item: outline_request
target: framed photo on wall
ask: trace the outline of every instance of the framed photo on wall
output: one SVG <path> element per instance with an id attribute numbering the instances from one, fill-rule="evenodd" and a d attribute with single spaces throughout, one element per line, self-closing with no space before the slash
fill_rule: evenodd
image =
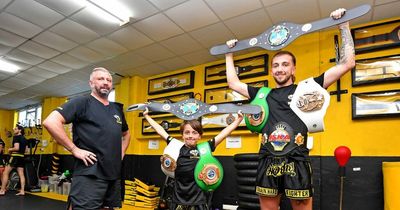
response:
<path id="1" fill-rule="evenodd" d="M 204 102 L 208 104 L 216 104 L 223 103 L 236 102 L 234 103 L 244 102 L 248 100 L 247 98 L 234 91 L 227 86 L 224 87 L 209 89 L 204 90 Z M 250 86 L 259 87 L 264 87 L 262 86 L 268 87 L 268 81 L 266 80 L 264 81 L 257 82 L 251 83 L 249 83 Z"/>
<path id="2" fill-rule="evenodd" d="M 153 118 L 156 122 L 162 126 L 168 133 L 179 133 L 180 131 L 180 126 L 183 121 L 182 119 L 178 118 L 175 116 L 166 116 L 168 117 L 163 117 Z M 157 133 L 143 117 L 142 119 L 142 134 L 145 135 L 157 134 Z"/>
<path id="3" fill-rule="evenodd" d="M 194 87 L 194 80 L 195 72 L 193 70 L 185 72 L 176 74 L 158 78 L 148 80 L 148 95 L 151 95 L 163 93 L 179 90 L 185 89 L 189 89 Z"/>
<path id="4" fill-rule="evenodd" d="M 240 79 L 250 78 L 262 75 L 268 75 L 268 54 L 261 55 L 252 57 L 244 59 L 238 60 L 234 62 L 235 66 L 236 72 Z M 205 74 L 204 83 L 207 85 L 221 83 L 226 82 L 226 67 L 225 63 L 221 64 L 210 66 L 205 67 Z"/>
<path id="5" fill-rule="evenodd" d="M 400 81 L 400 54 L 396 55 L 381 57 L 367 59 L 361 60 L 357 60 L 355 68 L 352 69 L 352 86 L 371 84 Z"/>
<path id="6" fill-rule="evenodd" d="M 363 118 L 384 117 L 391 117 L 400 116 L 400 89 L 398 90 L 380 91 L 374 92 L 360 93 L 356 93 L 352 94 L 352 118 L 355 119 Z"/>
<path id="7" fill-rule="evenodd" d="M 381 23 L 369 26 L 352 29 L 352 33 L 354 40 L 355 50 L 356 54 L 360 54 L 379 50 L 392 48 L 400 46 L 400 18 L 399 20 L 389 21 L 390 22 Z"/>

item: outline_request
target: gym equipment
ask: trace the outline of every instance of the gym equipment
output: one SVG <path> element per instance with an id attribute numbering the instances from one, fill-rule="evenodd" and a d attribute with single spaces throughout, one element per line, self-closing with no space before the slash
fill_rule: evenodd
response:
<path id="1" fill-rule="evenodd" d="M 30 152 L 29 156 L 25 158 L 25 164 L 24 171 L 26 179 L 26 189 L 32 192 L 41 192 L 41 190 L 39 184 L 38 166 L 36 166 L 34 155 L 36 154 L 36 151 L 40 140 L 33 138 L 26 140 L 27 142 L 27 148 L 28 146 Z M 40 161 L 39 159 L 39 163 L 40 165 Z"/>
<path id="2" fill-rule="evenodd" d="M 240 41 L 238 41 L 234 47 L 230 48 L 225 44 L 212 47 L 209 52 L 213 55 L 225 54 L 230 52 L 234 52 L 254 47 L 258 47 L 273 51 L 280 50 L 288 45 L 297 38 L 302 35 L 326 28 L 343 23 L 345 22 L 361 16 L 369 12 L 372 6 L 365 4 L 346 11 L 345 15 L 339 19 L 333 19 L 330 17 L 309 23 L 299 25 L 294 23 L 288 22 L 283 22 L 279 24 L 273 26 L 268 29 L 263 33 L 255 37 Z"/>
<path id="3" fill-rule="evenodd" d="M 347 163 L 351 155 L 351 151 L 348 147 L 344 146 L 340 146 L 335 149 L 334 153 L 336 160 L 339 165 L 340 184 L 340 196 L 339 209 L 342 210 L 343 200 L 343 190 L 345 174 L 345 166 Z"/>
<path id="4" fill-rule="evenodd" d="M 211 148 L 208 142 L 204 142 L 197 145 L 197 148 L 200 154 L 200 158 L 196 165 L 194 172 L 194 177 L 197 184 L 203 191 L 213 191 L 218 188 L 222 181 L 224 173 L 223 168 L 220 162 L 216 158 L 212 156 Z"/>
<path id="5" fill-rule="evenodd" d="M 257 114 L 261 112 L 261 108 L 259 106 L 238 104 L 233 104 L 229 103 L 221 104 L 209 105 L 203 102 L 193 98 L 189 98 L 175 103 L 167 103 L 151 102 L 139 104 L 135 104 L 128 107 L 127 111 L 145 110 L 146 106 L 150 111 L 163 112 L 167 112 L 172 113 L 178 117 L 185 120 L 193 120 L 207 114 L 220 113 L 236 113 L 241 110 L 243 114 Z"/>

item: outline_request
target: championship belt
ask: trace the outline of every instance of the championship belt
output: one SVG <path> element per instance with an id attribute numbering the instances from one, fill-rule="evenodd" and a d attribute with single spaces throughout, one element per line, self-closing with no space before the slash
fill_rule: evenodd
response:
<path id="1" fill-rule="evenodd" d="M 238 41 L 234 47 L 230 48 L 225 44 L 212 47 L 209 52 L 213 55 L 226 54 L 226 53 L 238 51 L 254 47 L 258 47 L 273 51 L 282 49 L 288 45 L 298 37 L 302 35 L 326 28 L 346 22 L 350 20 L 361 16 L 367 13 L 371 9 L 371 5 L 365 4 L 349 10 L 340 18 L 336 20 L 330 17 L 309 23 L 303 24 L 298 24 L 287 22 L 283 22 L 277 25 L 274 25 L 261 34 L 255 37 L 244 40 Z"/>
<path id="2" fill-rule="evenodd" d="M 180 150 L 184 144 L 184 143 L 174 138 L 172 138 L 172 139 L 164 150 L 164 154 L 160 157 L 161 165 L 161 169 L 164 173 L 166 175 L 172 178 L 176 177 L 175 176 L 175 170 L 177 165 L 177 161 L 180 151 Z"/>
<path id="3" fill-rule="evenodd" d="M 269 114 L 269 107 L 267 102 L 266 99 L 271 90 L 271 88 L 265 87 L 261 87 L 257 93 L 256 97 L 249 104 L 256 105 L 262 109 L 262 111 L 261 112 L 257 114 L 245 115 L 245 119 L 246 125 L 251 132 L 261 133 L 267 121 Z"/>
<path id="4" fill-rule="evenodd" d="M 308 78 L 308 79 L 301 81 L 298 85 L 290 103 L 290 107 L 296 114 L 306 125 L 310 133 L 320 132 L 324 130 L 324 118 L 328 106 L 330 101 L 330 96 L 328 92 L 317 83 L 315 81 L 313 78 Z"/>
<path id="5" fill-rule="evenodd" d="M 228 114 L 225 114 L 218 116 L 208 118 L 204 117 L 203 116 L 201 122 L 203 126 L 206 125 L 210 125 L 208 124 L 223 126 L 225 127 L 233 123 L 237 117 L 237 114 L 233 114 L 232 113 Z M 242 124 L 243 120 L 242 122 L 239 124 Z"/>
<path id="6" fill-rule="evenodd" d="M 223 177 L 223 168 L 220 162 L 216 158 L 212 156 L 211 148 L 208 142 L 204 142 L 197 145 L 197 148 L 200 154 L 200 158 L 196 165 L 194 172 L 194 177 L 197 184 L 203 191 L 213 191 L 218 188 L 222 181 Z"/>
<path id="7" fill-rule="evenodd" d="M 167 112 L 172 113 L 178 117 L 184 120 L 193 120 L 207 114 L 220 113 L 236 113 L 240 110 L 245 114 L 257 114 L 261 112 L 261 108 L 257 106 L 252 105 L 248 105 L 227 103 L 223 104 L 209 105 L 203 102 L 193 98 L 189 98 L 175 103 L 168 103 L 150 102 L 146 104 L 138 104 L 132 105 L 128 107 L 127 111 L 143 110 L 147 107 L 150 111 L 163 112 Z"/>

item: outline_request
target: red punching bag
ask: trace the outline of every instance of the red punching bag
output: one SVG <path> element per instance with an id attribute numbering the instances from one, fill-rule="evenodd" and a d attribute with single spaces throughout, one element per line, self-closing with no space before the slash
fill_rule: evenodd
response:
<path id="1" fill-rule="evenodd" d="M 348 147 L 344 146 L 340 146 L 335 149 L 334 153 L 336 160 L 340 167 L 345 167 L 351 155 L 351 151 Z"/>

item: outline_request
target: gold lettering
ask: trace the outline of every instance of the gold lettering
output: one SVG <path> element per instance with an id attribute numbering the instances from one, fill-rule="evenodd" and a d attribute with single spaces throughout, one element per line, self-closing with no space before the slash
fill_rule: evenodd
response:
<path id="1" fill-rule="evenodd" d="M 286 189 L 285 192 L 286 196 L 290 198 L 308 198 L 310 197 L 310 193 L 309 190 L 290 190 Z"/>
<path id="2" fill-rule="evenodd" d="M 276 189 L 269 188 L 265 188 L 257 186 L 256 189 L 256 193 L 260 195 L 270 196 L 274 196 L 278 195 L 278 190 Z"/>
<path id="3" fill-rule="evenodd" d="M 283 162 L 278 165 L 279 164 L 273 164 L 268 167 L 266 171 L 266 175 L 268 176 L 272 176 L 277 177 L 281 176 L 285 174 L 292 176 L 296 176 L 294 164 L 293 162 L 288 164 L 284 161 Z"/>

